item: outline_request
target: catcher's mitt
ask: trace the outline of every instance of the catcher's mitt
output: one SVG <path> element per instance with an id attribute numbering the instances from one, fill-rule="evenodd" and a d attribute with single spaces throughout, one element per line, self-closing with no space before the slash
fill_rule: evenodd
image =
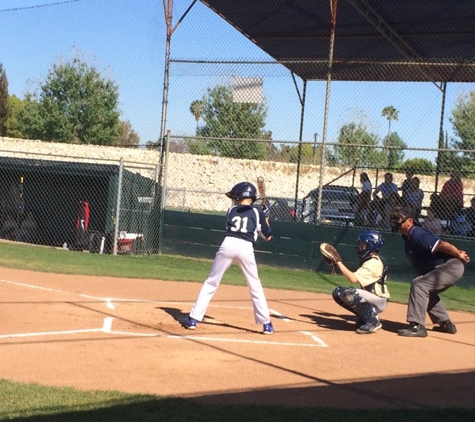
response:
<path id="1" fill-rule="evenodd" d="M 341 261 L 341 257 L 335 247 L 330 244 L 326 243 L 321 243 L 320 246 L 320 251 L 323 256 L 326 263 L 330 265 L 336 265 L 336 263 Z"/>

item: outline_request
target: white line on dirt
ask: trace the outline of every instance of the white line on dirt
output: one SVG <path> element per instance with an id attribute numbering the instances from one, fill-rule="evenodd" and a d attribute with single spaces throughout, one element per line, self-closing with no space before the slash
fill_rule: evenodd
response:
<path id="1" fill-rule="evenodd" d="M 60 335 L 73 334 L 84 333 L 88 333 L 103 332 L 102 328 L 97 329 L 90 329 L 70 330 L 60 331 L 42 332 L 28 333 L 14 334 L 0 335 L 0 339 L 15 338 L 28 337 L 43 336 Z"/>
<path id="2" fill-rule="evenodd" d="M 116 309 L 113 303 L 112 304 L 112 299 L 108 298 L 105 299 L 106 303 L 106 306 L 110 309 Z"/>
<path id="3" fill-rule="evenodd" d="M 102 332 L 111 334 L 150 337 L 163 337 L 177 339 L 192 339 L 210 341 L 231 342 L 261 344 L 269 344 L 287 346 L 310 347 L 327 347 L 329 346 L 316 336 L 310 333 L 301 331 L 305 334 L 310 336 L 318 345 L 313 344 L 299 343 L 276 342 L 247 340 L 205 337 L 166 335 L 142 333 L 115 331 L 112 330 L 112 324 L 113 318 L 109 317 L 104 319 L 104 326 L 100 329 L 88 329 L 30 333 L 0 335 L 0 339 L 52 335 L 87 333 Z M 85 294 L 75 293 L 29 284 L 0 279 L 0 282 L 31 288 L 64 294 L 77 295 L 85 298 L 104 301 L 109 309 L 116 309 L 112 302 L 162 303 L 163 304 L 185 304 L 189 305 L 192 302 L 183 302 L 169 301 L 109 298 L 99 297 Z M 251 307 L 245 306 L 215 305 L 211 304 L 209 307 L 235 309 L 252 309 Z M 273 309 L 269 309 L 270 313 L 284 321 L 289 322 L 292 320 Z"/>
<path id="4" fill-rule="evenodd" d="M 309 336 L 321 346 L 319 347 L 329 347 L 326 343 L 317 336 L 309 332 L 303 331 L 300 332 L 302 333 Z"/>
<path id="5" fill-rule="evenodd" d="M 272 309 L 269 309 L 269 312 L 273 315 L 286 322 L 290 322 L 291 320 L 287 317 L 280 313 Z"/>
<path id="6" fill-rule="evenodd" d="M 104 320 L 104 322 L 102 330 L 104 332 L 110 332 L 112 328 L 112 323 L 114 319 L 113 317 L 106 317 Z"/>
<path id="7" fill-rule="evenodd" d="M 42 290 L 55 292 L 59 293 L 63 293 L 70 294 L 67 292 L 55 289 L 39 286 L 24 283 L 16 282 L 15 282 L 8 280 L 1 279 L 0 282 L 4 282 L 4 283 L 16 285 Z"/>
<path id="8" fill-rule="evenodd" d="M 269 341 L 249 340 L 235 339 L 211 337 L 191 336 L 165 335 L 157 335 L 157 337 L 164 337 L 174 339 L 198 340 L 203 341 L 210 341 L 242 343 L 262 344 L 269 345 L 285 346 L 304 347 L 320 347 L 319 345 L 311 343 L 300 343 L 278 342 Z"/>

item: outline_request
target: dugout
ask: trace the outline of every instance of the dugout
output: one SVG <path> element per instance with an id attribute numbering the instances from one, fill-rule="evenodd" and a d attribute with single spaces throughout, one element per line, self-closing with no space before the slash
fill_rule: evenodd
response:
<path id="1" fill-rule="evenodd" d="M 30 211 L 34 214 L 37 226 L 37 231 L 34 243 L 51 246 L 71 245 L 75 245 L 79 201 L 88 202 L 89 212 L 88 233 L 93 238 L 95 234 L 113 236 L 117 212 L 117 198 L 120 196 L 119 232 L 141 233 L 146 243 L 142 245 L 143 249 L 158 249 L 158 229 L 160 212 L 156 208 L 159 201 L 152 201 L 152 193 L 156 187 L 154 181 L 139 174 L 123 169 L 120 182 L 120 165 L 116 165 L 4 157 L 0 157 L 0 174 L 2 182 L 0 189 L 2 223 L 6 213 L 14 213 L 14 217 L 20 225 L 25 215 Z M 121 187 L 119 196 L 119 183 Z"/>

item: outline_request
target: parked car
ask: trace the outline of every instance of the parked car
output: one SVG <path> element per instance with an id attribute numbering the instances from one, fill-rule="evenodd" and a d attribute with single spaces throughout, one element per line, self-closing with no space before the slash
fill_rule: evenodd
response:
<path id="1" fill-rule="evenodd" d="M 266 200 L 269 207 L 269 220 L 288 221 L 301 220 L 302 205 L 302 201 L 297 201 L 297 209 L 295 206 L 295 198 L 271 197 L 267 197 Z"/>
<path id="2" fill-rule="evenodd" d="M 333 185 L 326 185 L 322 187 L 322 201 L 319 218 L 317 218 L 319 192 L 319 188 L 312 190 L 309 194 L 304 197 L 303 202 L 302 221 L 306 223 L 323 222 L 333 224 L 353 224 L 355 217 L 355 210 L 357 203 L 359 193 L 357 189 L 353 187 Z"/>

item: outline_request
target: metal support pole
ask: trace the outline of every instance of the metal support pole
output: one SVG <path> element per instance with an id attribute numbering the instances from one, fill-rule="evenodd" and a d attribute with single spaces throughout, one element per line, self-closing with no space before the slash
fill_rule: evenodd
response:
<path id="1" fill-rule="evenodd" d="M 163 180 L 159 180 L 159 183 L 161 183 L 161 200 L 160 219 L 159 242 L 159 248 L 158 253 L 161 254 L 162 252 L 163 243 L 164 223 L 164 211 L 166 207 L 167 178 L 168 160 L 169 153 L 170 135 L 170 131 L 168 129 L 166 139 L 164 168 L 162 171 L 163 176 Z"/>
<path id="2" fill-rule="evenodd" d="M 166 36 L 165 61 L 163 89 L 161 122 L 159 142 L 160 142 L 160 156 L 162 156 L 163 150 L 163 140 L 166 127 L 167 117 L 168 98 L 169 84 L 169 77 L 170 55 L 171 46 L 172 24 L 173 4 L 173 0 L 168 0 L 168 6 L 165 6 L 165 0 L 164 1 L 165 20 L 167 29 Z"/>
<path id="3" fill-rule="evenodd" d="M 434 193 L 437 193 L 438 189 L 438 184 L 439 174 L 441 170 L 441 164 L 442 158 L 440 150 L 444 148 L 444 133 L 443 129 L 444 123 L 443 125 L 445 109 L 446 95 L 446 91 L 447 83 L 443 82 L 441 85 L 442 91 L 442 97 L 441 112 L 439 130 L 438 150 L 436 160 L 436 169 L 435 182 Z"/>
<path id="4" fill-rule="evenodd" d="M 326 93 L 325 100 L 324 121 L 322 139 L 322 147 L 320 169 L 320 179 L 319 186 L 317 207 L 315 220 L 320 219 L 321 213 L 322 191 L 324 172 L 324 168 L 326 164 L 326 143 L 327 137 L 328 115 L 332 69 L 335 36 L 337 19 L 337 10 L 338 0 L 330 0 L 331 16 L 331 26 L 330 41 L 328 63 L 327 72 Z"/>
<path id="5" fill-rule="evenodd" d="M 166 27 L 166 42 L 165 55 L 164 78 L 163 86 L 162 109 L 161 119 L 160 136 L 159 140 L 160 144 L 160 156 L 163 156 L 163 140 L 165 135 L 167 120 L 168 103 L 170 62 L 171 46 L 171 39 L 172 35 L 177 28 L 179 26 L 198 0 L 193 0 L 190 5 L 174 27 L 172 27 L 173 15 L 173 0 L 163 0 L 164 11 Z"/>
<path id="6" fill-rule="evenodd" d="M 121 207 L 121 194 L 122 190 L 123 168 L 123 158 L 121 158 L 120 161 L 118 181 L 117 197 L 116 202 L 116 209 L 115 224 L 113 244 L 113 255 L 117 255 L 117 246 L 119 234 L 120 215 Z"/>
<path id="7" fill-rule="evenodd" d="M 306 92 L 307 86 L 307 82 L 305 79 L 303 82 L 303 90 L 301 102 L 301 114 L 300 123 L 299 138 L 298 153 L 297 170 L 296 181 L 295 198 L 295 202 L 294 206 L 296 211 L 295 213 L 294 220 L 297 216 L 297 211 L 299 184 L 300 171 L 301 163 L 302 143 L 303 129 L 305 109 Z"/>

